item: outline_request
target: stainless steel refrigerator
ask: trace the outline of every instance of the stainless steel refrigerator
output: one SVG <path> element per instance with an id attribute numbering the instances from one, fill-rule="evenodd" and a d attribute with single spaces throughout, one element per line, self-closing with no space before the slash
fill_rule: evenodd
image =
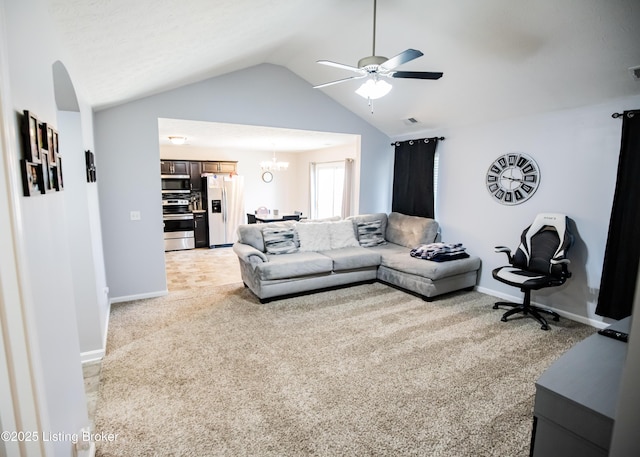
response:
<path id="1" fill-rule="evenodd" d="M 237 227 L 244 222 L 244 177 L 236 175 L 232 176 L 226 175 L 209 174 L 203 175 L 203 179 L 206 183 L 205 188 L 208 219 L 209 244 L 210 248 L 231 245 L 237 240 Z"/>

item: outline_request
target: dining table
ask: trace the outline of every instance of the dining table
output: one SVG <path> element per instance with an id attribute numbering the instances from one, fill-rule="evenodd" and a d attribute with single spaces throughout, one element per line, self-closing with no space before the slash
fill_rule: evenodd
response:
<path id="1" fill-rule="evenodd" d="M 266 214 L 260 215 L 256 214 L 255 216 L 256 222 L 263 223 L 275 222 L 288 220 L 299 221 L 300 219 L 300 215 L 294 214 L 286 214 L 280 215 Z"/>

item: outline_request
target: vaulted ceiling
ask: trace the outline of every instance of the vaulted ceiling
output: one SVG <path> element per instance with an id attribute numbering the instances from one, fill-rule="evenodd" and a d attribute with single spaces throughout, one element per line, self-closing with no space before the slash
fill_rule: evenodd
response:
<path id="1" fill-rule="evenodd" d="M 353 81 L 318 89 L 392 137 L 427 130 L 587 105 L 640 93 L 640 81 L 634 80 L 628 68 L 640 65 L 640 0 L 377 0 L 376 55 L 391 57 L 409 48 L 421 50 L 425 55 L 399 68 L 403 70 L 442 71 L 445 75 L 438 81 L 392 79 L 393 90 L 385 97 L 374 102 L 372 115 L 365 99 L 353 93 L 362 81 Z M 321 58 L 355 66 L 359 59 L 372 54 L 373 0 L 46 0 L 70 58 L 64 63 L 81 80 L 87 100 L 97 110 L 162 91 L 265 62 L 282 65 L 313 85 L 352 76 L 348 71 L 316 64 Z M 407 118 L 415 118 L 419 123 L 409 125 Z"/>

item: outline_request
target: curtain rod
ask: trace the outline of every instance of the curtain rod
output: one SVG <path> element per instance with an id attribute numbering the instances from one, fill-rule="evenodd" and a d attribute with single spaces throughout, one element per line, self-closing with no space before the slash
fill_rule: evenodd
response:
<path id="1" fill-rule="evenodd" d="M 433 137 L 436 139 L 440 141 L 446 140 L 444 139 L 446 138 L 442 136 L 440 137 Z M 400 141 L 396 141 L 396 142 L 391 143 L 391 146 L 396 146 L 400 144 L 401 143 Z M 431 138 L 425 138 L 422 140 L 426 143 L 428 143 L 430 139 Z M 413 144 L 414 141 L 420 141 L 418 140 L 406 140 L 404 141 L 409 141 L 410 144 Z"/>
<path id="2" fill-rule="evenodd" d="M 624 113 L 614 113 L 610 116 L 615 119 L 625 116 L 624 115 Z M 627 111 L 627 117 L 632 118 L 637 112 L 637 110 Z"/>

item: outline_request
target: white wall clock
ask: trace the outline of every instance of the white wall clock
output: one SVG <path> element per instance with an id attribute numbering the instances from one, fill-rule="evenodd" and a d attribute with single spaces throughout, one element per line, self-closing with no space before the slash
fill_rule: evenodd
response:
<path id="1" fill-rule="evenodd" d="M 486 177 L 486 186 L 493 199 L 504 205 L 516 205 L 524 202 L 533 196 L 538 187 L 540 180 L 540 172 L 537 164 L 533 158 L 523 153 L 509 153 L 499 157 L 492 163 L 487 172 Z"/>
<path id="2" fill-rule="evenodd" d="M 273 178 L 273 174 L 270 172 L 269 171 L 265 171 L 262 175 L 262 179 L 265 183 L 269 183 L 272 182 Z"/>

